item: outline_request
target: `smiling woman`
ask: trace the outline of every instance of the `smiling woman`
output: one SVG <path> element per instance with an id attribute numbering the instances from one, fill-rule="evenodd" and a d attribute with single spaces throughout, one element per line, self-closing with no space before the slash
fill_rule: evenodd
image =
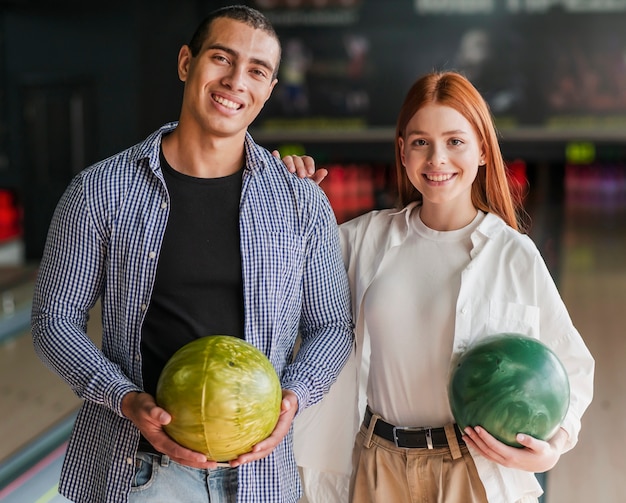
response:
<path id="1" fill-rule="evenodd" d="M 432 134 L 447 135 L 450 145 L 441 152 L 466 152 L 467 146 L 463 150 L 464 140 L 479 151 L 479 156 L 472 160 L 474 166 L 467 169 L 475 170 L 479 167 L 472 181 L 471 196 L 472 205 L 479 210 L 494 212 L 502 217 L 508 225 L 515 229 L 521 228 L 522 216 L 517 212 L 521 212 L 521 201 L 515 199 L 508 184 L 507 172 L 489 107 L 478 91 L 465 77 L 453 72 L 427 74 L 416 81 L 407 94 L 397 120 L 395 154 L 400 204 L 405 205 L 413 201 L 421 202 L 424 196 L 414 184 L 405 165 L 403 147 L 408 141 L 406 137 L 414 132 L 410 122 L 422 118 L 427 113 L 431 119 L 438 119 L 439 129 L 430 131 Z M 463 133 L 463 137 L 458 138 L 454 137 L 454 132 Z M 448 126 L 443 126 L 444 120 L 450 120 Z M 430 107 L 438 108 L 429 112 Z M 419 143 L 428 143 L 424 139 Z"/>
<path id="2" fill-rule="evenodd" d="M 327 481 L 328 492 L 339 495 L 335 502 L 373 503 L 379 501 L 445 500 L 449 503 L 535 503 L 542 490 L 532 472 L 544 472 L 555 465 L 562 453 L 575 446 L 582 415 L 592 398 L 594 361 L 573 323 L 535 243 L 518 231 L 516 208 L 488 106 L 471 82 L 456 72 L 425 74 L 409 90 L 397 120 L 395 152 L 400 207 L 370 212 L 340 225 L 342 244 L 351 289 L 358 350 L 328 396 L 315 410 L 302 412 L 297 429 L 299 458 L 307 485 L 316 487 L 306 495 L 312 503 L 329 503 L 319 488 Z M 530 313 L 517 324 L 521 335 L 544 341 L 565 365 L 573 398 L 565 416 L 548 440 L 526 434 L 516 439 L 524 448 L 518 449 L 496 439 L 481 424 L 459 430 L 447 400 L 451 366 L 472 344 L 496 333 L 505 333 L 512 320 L 492 317 L 494 305 L 511 306 L 507 311 Z M 354 443 L 336 437 L 336 424 L 346 424 L 346 417 L 352 418 Z M 332 457 L 345 460 L 328 469 L 328 459 Z"/>
<path id="3" fill-rule="evenodd" d="M 476 217 L 477 210 L 472 203 L 471 190 L 480 165 L 484 165 L 484 156 L 479 139 L 473 127 L 465 117 L 453 108 L 436 104 L 432 104 L 420 108 L 407 124 L 405 137 L 398 138 L 398 146 L 402 163 L 406 171 L 406 175 L 422 196 L 421 220 L 434 230 L 447 231 L 464 227 Z M 447 207 L 445 218 L 440 219 L 434 209 Z"/>

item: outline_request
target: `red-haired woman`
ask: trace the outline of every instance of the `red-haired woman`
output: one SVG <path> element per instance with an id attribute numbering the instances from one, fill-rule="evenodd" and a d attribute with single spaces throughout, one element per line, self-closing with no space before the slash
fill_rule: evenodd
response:
<path id="1" fill-rule="evenodd" d="M 489 106 L 470 82 L 457 72 L 430 73 L 417 80 L 408 92 L 397 121 L 395 149 L 400 208 L 371 212 L 341 225 L 343 253 L 351 285 L 357 344 L 353 357 L 324 402 L 303 413 L 296 424 L 296 454 L 301 467 L 309 501 L 344 501 L 348 498 L 355 503 L 379 502 L 442 501 L 449 503 L 503 503 L 536 502 L 542 491 L 533 473 L 553 468 L 562 453 L 576 445 L 581 417 L 592 398 L 594 360 L 574 326 L 537 247 L 521 230 L 518 207 L 510 189 Z M 502 443 L 480 427 L 457 431 L 446 393 L 451 369 L 457 357 L 477 340 L 489 335 L 508 332 L 522 334 L 542 340 L 557 354 L 567 370 L 571 388 L 571 405 L 561 426 L 548 442 L 518 434 L 519 449 Z"/>

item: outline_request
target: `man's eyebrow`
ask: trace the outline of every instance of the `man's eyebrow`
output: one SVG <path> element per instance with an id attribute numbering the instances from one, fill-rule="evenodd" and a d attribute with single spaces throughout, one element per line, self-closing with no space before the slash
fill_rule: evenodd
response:
<path id="1" fill-rule="evenodd" d="M 213 44 L 209 46 L 208 45 L 207 50 L 219 50 L 227 53 L 231 55 L 236 58 L 239 57 L 239 53 L 233 49 L 229 47 L 218 44 Z M 254 64 L 265 67 L 269 71 L 273 73 L 275 68 L 267 61 L 262 59 L 256 58 L 251 58 L 250 61 Z"/>

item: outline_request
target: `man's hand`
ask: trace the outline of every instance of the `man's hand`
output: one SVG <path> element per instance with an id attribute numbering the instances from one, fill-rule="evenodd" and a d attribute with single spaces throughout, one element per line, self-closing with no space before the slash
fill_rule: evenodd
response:
<path id="1" fill-rule="evenodd" d="M 543 441 L 524 434 L 518 434 L 516 440 L 524 447 L 518 448 L 509 446 L 499 441 L 491 435 L 482 427 L 476 426 L 475 428 L 467 427 L 463 439 L 467 445 L 479 451 L 483 456 L 492 461 L 510 468 L 514 468 L 530 472 L 541 473 L 551 469 L 558 462 L 568 435 L 562 428 L 548 441 Z"/>
<path id="2" fill-rule="evenodd" d="M 328 174 L 328 172 L 325 168 L 315 169 L 315 162 L 313 158 L 309 156 L 301 156 L 289 155 L 282 158 L 283 163 L 291 173 L 296 173 L 299 178 L 311 178 L 318 186 Z M 280 154 L 277 150 L 273 150 L 272 155 L 280 160 Z"/>
<path id="3" fill-rule="evenodd" d="M 122 411 L 125 416 L 134 423 L 143 435 L 156 450 L 168 456 L 177 463 L 197 468 L 214 468 L 218 466 L 215 461 L 209 461 L 204 454 L 185 448 L 171 439 L 163 429 L 171 420 L 171 416 L 163 408 L 158 407 L 153 397 L 147 393 L 130 392 L 122 399 Z"/>
<path id="4" fill-rule="evenodd" d="M 283 396 L 281 404 L 281 410 L 278 421 L 273 431 L 269 437 L 255 445 L 249 453 L 242 454 L 236 459 L 229 462 L 230 466 L 234 467 L 264 458 L 270 454 L 278 445 L 288 433 L 290 429 L 298 408 L 298 402 L 297 397 L 294 392 L 287 390 L 283 390 Z"/>

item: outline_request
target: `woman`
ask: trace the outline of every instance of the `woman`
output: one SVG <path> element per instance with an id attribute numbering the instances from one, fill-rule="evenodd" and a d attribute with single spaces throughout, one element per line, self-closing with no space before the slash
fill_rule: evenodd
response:
<path id="1" fill-rule="evenodd" d="M 342 245 L 351 286 L 357 345 L 353 357 L 324 402 L 302 414 L 296 424 L 296 453 L 310 502 L 351 501 L 357 503 L 399 501 L 492 502 L 505 503 L 536 502 L 542 491 L 533 473 L 552 469 L 561 455 L 576 444 L 582 414 L 591 401 L 594 361 L 570 318 L 538 249 L 526 235 L 522 234 L 491 115 L 486 103 L 471 83 L 457 72 L 430 73 L 417 80 L 408 92 L 397 121 L 395 148 L 400 209 L 373 211 L 341 225 Z M 519 434 L 520 449 L 501 443 L 479 426 L 456 432 L 446 393 L 451 369 L 461 352 L 486 336 L 507 332 L 519 333 L 542 340 L 556 353 L 569 373 L 572 401 L 560 429 L 548 442 Z M 429 439 L 419 429 L 424 427 L 435 428 Z M 351 457 L 345 453 L 357 432 Z"/>

